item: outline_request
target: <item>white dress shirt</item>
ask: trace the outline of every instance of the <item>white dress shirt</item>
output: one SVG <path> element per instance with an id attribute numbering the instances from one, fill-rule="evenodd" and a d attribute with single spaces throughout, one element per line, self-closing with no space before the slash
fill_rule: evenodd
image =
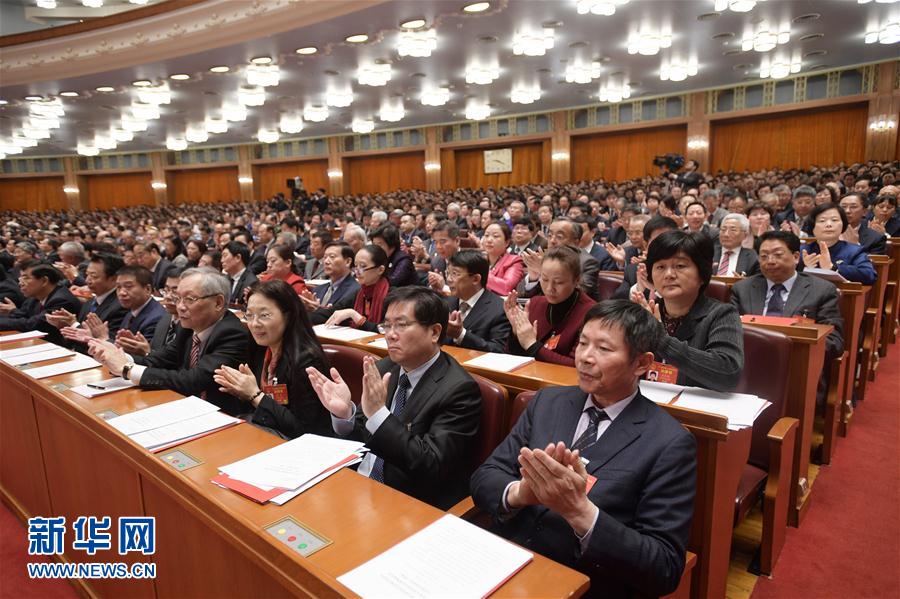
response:
<path id="1" fill-rule="evenodd" d="M 782 283 L 784 288 L 781 292 L 782 306 L 786 305 L 787 299 L 794 284 L 797 278 L 797 273 L 796 271 L 792 277 Z M 766 278 L 767 286 L 767 291 L 763 307 L 763 316 L 767 315 L 769 302 L 773 294 L 772 288 L 776 284 Z"/>

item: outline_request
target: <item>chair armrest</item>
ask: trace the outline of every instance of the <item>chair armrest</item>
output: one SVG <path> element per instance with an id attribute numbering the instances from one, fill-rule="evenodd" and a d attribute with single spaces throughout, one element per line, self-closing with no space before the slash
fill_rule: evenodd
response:
<path id="1" fill-rule="evenodd" d="M 788 417 L 782 417 L 776 422 L 770 430 L 767 436 L 770 441 L 780 446 L 785 440 L 791 431 L 799 426 L 799 422 L 797 419 Z"/>
<path id="2" fill-rule="evenodd" d="M 482 511 L 474 505 L 474 502 L 471 496 L 467 496 L 447 511 L 447 513 L 467 520 L 472 519 Z"/>

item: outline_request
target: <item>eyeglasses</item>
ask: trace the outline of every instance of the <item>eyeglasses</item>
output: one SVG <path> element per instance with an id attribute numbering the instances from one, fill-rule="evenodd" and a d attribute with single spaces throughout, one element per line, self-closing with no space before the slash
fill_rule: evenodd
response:
<path id="1" fill-rule="evenodd" d="M 222 294 L 209 294 L 202 296 L 198 297 L 192 296 L 180 297 L 176 295 L 173 295 L 169 298 L 174 305 L 183 304 L 189 308 L 201 300 L 216 296 Z"/>
<path id="2" fill-rule="evenodd" d="M 377 329 L 380 334 L 389 334 L 394 330 L 397 334 L 401 334 L 407 329 L 415 324 L 421 324 L 417 321 L 398 321 L 400 322 L 388 323 L 386 322 L 378 325 Z"/>
<path id="3" fill-rule="evenodd" d="M 259 314 L 251 313 L 245 313 L 245 318 L 248 323 L 251 323 L 257 320 L 263 324 L 270 322 L 273 318 L 275 316 L 271 313 L 264 312 Z"/>
<path id="4" fill-rule="evenodd" d="M 378 268 L 378 266 L 372 266 L 366 267 L 356 266 L 352 269 L 355 273 L 360 274 L 364 272 Z"/>

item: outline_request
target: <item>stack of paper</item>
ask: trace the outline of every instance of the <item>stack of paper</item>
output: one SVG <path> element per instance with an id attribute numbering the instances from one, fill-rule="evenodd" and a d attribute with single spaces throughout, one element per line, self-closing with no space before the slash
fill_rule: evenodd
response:
<path id="1" fill-rule="evenodd" d="M 216 484 L 232 490 L 260 503 L 272 502 L 281 505 L 343 467 L 359 462 L 365 450 L 362 442 L 305 434 L 300 437 L 239 461 L 219 468 L 220 474 L 211 481 Z"/>
<path id="2" fill-rule="evenodd" d="M 47 351 L 53 349 L 60 348 L 60 346 L 49 343 L 43 343 L 35 345 L 6 350 L 0 350 L 0 359 L 4 360 L 11 358 L 33 353 L 37 353 Z"/>
<path id="3" fill-rule="evenodd" d="M 384 349 L 388 349 L 386 338 L 380 338 L 375 340 L 368 343 L 367 345 L 376 348 Z"/>
<path id="4" fill-rule="evenodd" d="M 43 351 L 30 352 L 14 356 L 0 358 L 6 363 L 12 366 L 16 366 L 47 361 L 54 359 L 72 356 L 76 352 L 51 344 L 46 344 L 36 347 L 43 348 Z"/>
<path id="5" fill-rule="evenodd" d="M 338 578 L 339 582 L 364 598 L 410 598 L 427 597 L 486 598 L 533 559 L 533 554 L 468 522 L 450 515 L 445 516 L 379 555 Z"/>
<path id="6" fill-rule="evenodd" d="M 720 392 L 686 386 L 676 402 L 677 406 L 694 410 L 726 416 L 728 420 L 728 429 L 737 430 L 752 426 L 755 419 L 772 403 L 753 395 L 736 393 Z"/>
<path id="7" fill-rule="evenodd" d="M 218 407 L 197 397 L 192 396 L 155 406 L 113 418 L 106 421 L 112 427 L 128 436 L 138 444 L 154 453 L 206 435 L 241 422 L 241 420 L 219 412 Z"/>
<path id="8" fill-rule="evenodd" d="M 107 379 L 83 385 L 72 387 L 70 390 L 85 397 L 90 398 L 109 393 L 134 387 L 135 384 L 120 377 Z"/>
<path id="9" fill-rule="evenodd" d="M 324 339 L 344 341 L 355 341 L 372 337 L 378 334 L 377 333 L 341 326 L 328 326 L 323 324 L 314 326 L 313 329 L 317 336 Z"/>
<path id="10" fill-rule="evenodd" d="M 81 354 L 75 354 L 71 360 L 59 363 L 28 368 L 23 370 L 24 373 L 35 379 L 40 379 L 58 375 L 71 373 L 100 366 L 101 364 L 89 356 Z"/>
<path id="11" fill-rule="evenodd" d="M 464 363 L 465 365 L 497 371 L 504 372 L 509 372 L 536 361 L 533 357 L 498 353 L 486 353 Z"/>
<path id="12" fill-rule="evenodd" d="M 323 285 L 328 285 L 331 281 L 328 279 L 309 279 L 304 282 L 309 287 L 314 288 Z"/>
<path id="13" fill-rule="evenodd" d="M 639 382 L 640 392 L 646 397 L 656 403 L 663 404 L 670 404 L 684 390 L 683 386 L 655 381 L 641 380 Z"/>
<path id="14" fill-rule="evenodd" d="M 35 331 L 30 331 L 28 332 L 20 333 L 9 335 L 4 336 L 0 336 L 0 343 L 6 343 L 15 341 L 24 340 L 43 337 L 47 335 L 47 332 Z"/>

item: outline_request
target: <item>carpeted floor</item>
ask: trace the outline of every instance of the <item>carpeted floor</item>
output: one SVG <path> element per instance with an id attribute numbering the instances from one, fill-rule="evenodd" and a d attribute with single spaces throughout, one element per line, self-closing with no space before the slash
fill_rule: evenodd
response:
<path id="1" fill-rule="evenodd" d="M 33 580 L 29 578 L 25 563 L 50 562 L 50 558 L 41 556 L 28 556 L 27 529 L 7 507 L 0 502 L 0 598 L 34 599 L 74 599 L 79 596 L 66 580 Z"/>
<path id="2" fill-rule="evenodd" d="M 857 407 L 849 437 L 839 439 L 832 465 L 823 468 L 815 484 L 811 507 L 800 529 L 789 529 L 785 547 L 771 579 L 760 576 L 751 599 L 792 599 L 800 597 L 831 598 L 900 598 L 900 448 L 900 344 L 893 344 L 887 358 L 881 361 L 876 381 L 868 386 L 866 399 Z"/>

